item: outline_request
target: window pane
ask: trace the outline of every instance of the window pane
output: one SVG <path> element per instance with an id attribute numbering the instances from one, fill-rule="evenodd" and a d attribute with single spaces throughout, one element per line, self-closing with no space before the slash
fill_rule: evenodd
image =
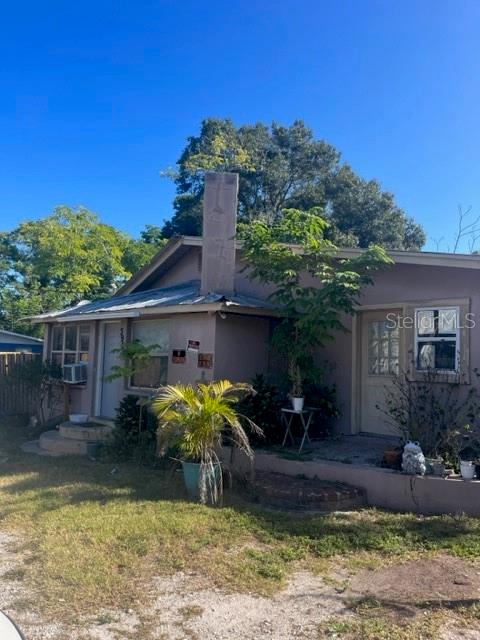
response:
<path id="1" fill-rule="evenodd" d="M 87 362 L 89 358 L 88 357 L 88 352 L 84 352 L 79 354 L 79 361 L 82 362 Z"/>
<path id="2" fill-rule="evenodd" d="M 157 357 L 153 357 L 149 365 L 140 372 L 136 373 L 132 378 L 131 383 L 132 387 L 151 388 L 157 388 L 167 383 L 168 361 L 168 356 L 159 356 Z"/>
<path id="3" fill-rule="evenodd" d="M 89 350 L 90 338 L 90 326 L 85 326 L 87 327 L 80 327 L 80 343 L 79 347 L 80 351 L 84 352 L 88 352 Z"/>
<path id="4" fill-rule="evenodd" d="M 440 309 L 438 313 L 438 335 L 455 335 L 458 324 L 457 320 L 457 310 L 453 309 Z"/>
<path id="5" fill-rule="evenodd" d="M 168 353 L 169 349 L 169 341 L 168 320 L 154 320 L 150 321 L 134 321 L 132 324 L 132 340 L 138 340 L 146 346 L 155 344 L 159 347 L 151 353 L 161 354 L 162 353 Z"/>
<path id="6" fill-rule="evenodd" d="M 417 368 L 421 370 L 431 369 L 453 371 L 457 369 L 457 352 L 455 340 L 443 340 L 432 342 L 422 341 L 418 343 L 417 352 Z"/>
<path id="7" fill-rule="evenodd" d="M 65 329 L 65 351 L 77 351 L 77 332 L 78 330 L 77 326 L 67 326 Z"/>
<path id="8" fill-rule="evenodd" d="M 76 354 L 74 353 L 65 353 L 64 360 L 64 364 L 75 364 L 76 362 Z"/>
<path id="9" fill-rule="evenodd" d="M 390 327 L 386 321 L 375 321 L 368 324 L 368 373 L 371 375 L 396 375 L 399 371 L 399 331 L 398 326 Z"/>
<path id="10" fill-rule="evenodd" d="M 58 366 L 62 366 L 63 362 L 62 361 L 62 353 L 52 353 L 52 355 L 51 359 L 52 363 L 58 365 Z"/>
<path id="11" fill-rule="evenodd" d="M 419 336 L 434 336 L 436 332 L 435 323 L 435 315 L 436 315 L 434 310 L 419 310 L 416 315 L 417 327 L 417 332 Z"/>
<path id="12" fill-rule="evenodd" d="M 63 326 L 53 326 L 52 345 L 52 351 L 62 351 L 63 347 Z"/>

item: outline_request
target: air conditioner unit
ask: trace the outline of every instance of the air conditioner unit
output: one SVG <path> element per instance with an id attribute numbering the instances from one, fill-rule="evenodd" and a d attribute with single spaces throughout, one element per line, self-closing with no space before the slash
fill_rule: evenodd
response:
<path id="1" fill-rule="evenodd" d="M 87 380 L 87 367 L 86 363 L 79 363 L 75 364 L 63 365 L 63 381 L 70 384 L 76 384 L 85 383 Z"/>

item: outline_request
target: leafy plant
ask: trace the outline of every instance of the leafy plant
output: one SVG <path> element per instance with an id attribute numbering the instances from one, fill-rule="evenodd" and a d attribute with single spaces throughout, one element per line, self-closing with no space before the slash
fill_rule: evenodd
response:
<path id="1" fill-rule="evenodd" d="M 276 352 L 287 360 L 292 395 L 302 393 L 305 381 L 318 381 L 320 373 L 314 359 L 315 351 L 326 344 L 336 331 L 346 331 L 342 319 L 342 315 L 353 315 L 362 286 L 372 284 L 372 272 L 393 263 L 382 247 L 372 247 L 356 258 L 348 259 L 339 258 L 337 248 L 326 236 L 329 225 L 318 207 L 306 212 L 295 209 L 285 209 L 281 218 L 271 225 L 261 220 L 256 220 L 246 225 L 241 225 L 239 233 L 250 278 L 275 287 L 271 299 L 280 307 L 283 318 L 274 329 L 272 343 Z"/>
<path id="2" fill-rule="evenodd" d="M 405 372 L 393 378 L 391 387 L 386 387 L 385 392 L 384 406 L 377 405 L 377 408 L 387 415 L 405 440 L 419 441 L 424 453 L 430 457 L 442 457 L 448 462 L 456 466 L 461 448 L 465 446 L 477 429 L 476 422 L 480 413 L 480 395 L 476 385 L 466 386 L 464 373 L 450 374 L 446 380 L 445 375 L 431 369 L 422 372 L 421 378 L 418 379 Z M 472 373 L 478 376 L 477 370 Z"/>
<path id="3" fill-rule="evenodd" d="M 60 411 L 59 405 L 65 397 L 66 391 L 65 385 L 62 380 L 62 370 L 60 366 L 51 362 L 44 361 L 39 358 L 16 364 L 7 376 L 7 383 L 11 385 L 13 390 L 16 384 L 20 382 L 29 387 L 31 391 L 38 399 L 38 418 L 41 425 L 45 425 L 48 419 L 54 416 L 54 411 Z"/>
<path id="4" fill-rule="evenodd" d="M 126 461 L 131 460 L 141 464 L 149 465 L 155 463 L 156 442 L 158 422 L 154 414 L 139 403 L 139 397 L 132 395 L 127 395 L 121 401 L 116 413 L 115 428 L 104 446 L 104 456 L 115 461 Z"/>
<path id="5" fill-rule="evenodd" d="M 164 455 L 166 450 L 172 447 L 177 450 L 184 460 L 200 463 L 200 497 L 202 502 L 218 502 L 221 491 L 216 482 L 209 482 L 215 475 L 215 467 L 220 462 L 219 453 L 223 443 L 229 443 L 242 451 L 251 459 L 253 452 L 244 425 L 248 425 L 253 432 L 260 433 L 260 429 L 248 418 L 239 414 L 237 407 L 239 400 L 246 395 L 253 392 L 252 386 L 223 380 L 207 384 L 200 384 L 196 387 L 182 384 L 162 388 L 152 404 L 153 410 L 159 419 L 158 436 L 158 452 Z"/>
<path id="6" fill-rule="evenodd" d="M 237 408 L 240 413 L 249 419 L 261 429 L 262 433 L 259 434 L 254 431 L 250 436 L 250 443 L 257 446 L 266 446 L 277 444 L 282 440 L 284 431 L 280 419 L 281 409 L 284 404 L 284 397 L 278 387 L 272 384 L 260 373 L 252 379 L 251 384 L 255 392 L 254 394 L 248 394 L 238 403 Z"/>
<path id="7" fill-rule="evenodd" d="M 305 400 L 307 406 L 319 409 L 314 415 L 311 434 L 317 437 L 320 436 L 325 437 L 331 434 L 332 420 L 340 416 L 340 410 L 338 404 L 336 385 L 332 385 L 313 383 L 307 383 L 305 386 Z"/>
<path id="8" fill-rule="evenodd" d="M 111 350 L 118 355 L 123 364 L 121 365 L 113 365 L 109 374 L 105 376 L 105 380 L 109 382 L 122 377 L 130 378 L 145 368 L 150 364 L 152 357 L 152 352 L 159 348 L 158 344 L 145 345 L 138 340 L 134 340 L 130 342 L 125 342 L 118 348 Z"/>
<path id="9" fill-rule="evenodd" d="M 0 325 L 11 330 L 30 334 L 33 328 L 24 317 L 50 310 L 62 308 L 84 299 L 94 299 L 110 296 L 116 288 L 152 258 L 163 242 L 156 227 L 146 228 L 138 240 L 115 228 L 101 222 L 97 215 L 82 207 L 74 208 L 59 206 L 48 216 L 41 219 L 22 222 L 13 231 L 0 233 Z"/>

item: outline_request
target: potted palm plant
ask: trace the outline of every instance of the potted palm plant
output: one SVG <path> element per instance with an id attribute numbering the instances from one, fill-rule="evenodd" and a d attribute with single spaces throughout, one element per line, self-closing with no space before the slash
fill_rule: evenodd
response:
<path id="1" fill-rule="evenodd" d="M 162 388 L 151 406 L 159 421 L 158 436 L 159 453 L 164 455 L 169 448 L 178 451 L 181 460 L 186 488 L 190 497 L 199 500 L 203 503 L 218 503 L 222 495 L 223 489 L 220 455 L 221 446 L 225 443 L 229 443 L 238 448 L 249 458 L 253 459 L 253 453 L 244 425 L 248 425 L 253 431 L 260 434 L 261 430 L 248 418 L 238 413 L 237 403 L 246 395 L 254 392 L 250 384 L 236 384 L 224 380 L 196 386 L 179 384 Z"/>

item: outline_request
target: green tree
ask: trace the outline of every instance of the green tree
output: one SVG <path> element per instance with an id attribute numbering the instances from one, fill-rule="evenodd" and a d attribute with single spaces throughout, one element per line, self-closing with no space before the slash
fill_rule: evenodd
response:
<path id="1" fill-rule="evenodd" d="M 345 330 L 343 316 L 353 315 L 361 288 L 372 283 L 372 275 L 375 271 L 392 263 L 385 250 L 378 246 L 373 246 L 354 259 L 338 258 L 338 248 L 327 238 L 329 223 L 321 216 L 318 207 L 307 212 L 294 209 L 287 209 L 272 225 L 261 219 L 241 226 L 239 232 L 250 277 L 275 288 L 271 297 L 281 307 L 283 319 L 276 327 L 273 334 L 273 342 L 276 352 L 287 359 L 292 395 L 301 396 L 304 382 L 318 381 L 319 371 L 315 364 L 315 351 L 333 337 L 335 332 Z"/>
<path id="2" fill-rule="evenodd" d="M 117 287 L 148 261 L 158 250 L 162 241 L 147 228 L 144 233 L 149 234 L 149 241 L 134 239 L 127 234 L 101 222 L 97 215 L 82 207 L 75 209 L 60 205 L 48 218 L 21 223 L 13 232 L 0 234 L 0 325 L 11 330 L 31 332 L 32 327 L 21 319 L 26 316 L 64 307 L 84 299 L 94 299 L 111 295 Z"/>
<path id="3" fill-rule="evenodd" d="M 177 234 L 200 235 L 201 231 L 204 173 L 209 170 L 238 172 L 240 177 L 239 192 L 239 218 L 244 221 L 261 219 L 273 224 L 281 216 L 284 209 L 293 208 L 304 210 L 320 205 L 330 223 L 327 233 L 330 239 L 342 245 L 367 247 L 374 242 L 387 248 L 408 249 L 420 249 L 425 241 L 424 231 L 396 205 L 393 195 L 384 191 L 376 180 L 367 181 L 356 174 L 348 164 L 341 162 L 340 153 L 331 144 L 315 138 L 313 132 L 301 121 L 296 121 L 290 126 L 256 124 L 236 127 L 231 120 L 210 118 L 202 123 L 200 135 L 190 137 L 178 163 L 178 173 L 172 174 L 177 188 L 173 218 L 165 224 L 163 231 L 166 237 Z"/>

